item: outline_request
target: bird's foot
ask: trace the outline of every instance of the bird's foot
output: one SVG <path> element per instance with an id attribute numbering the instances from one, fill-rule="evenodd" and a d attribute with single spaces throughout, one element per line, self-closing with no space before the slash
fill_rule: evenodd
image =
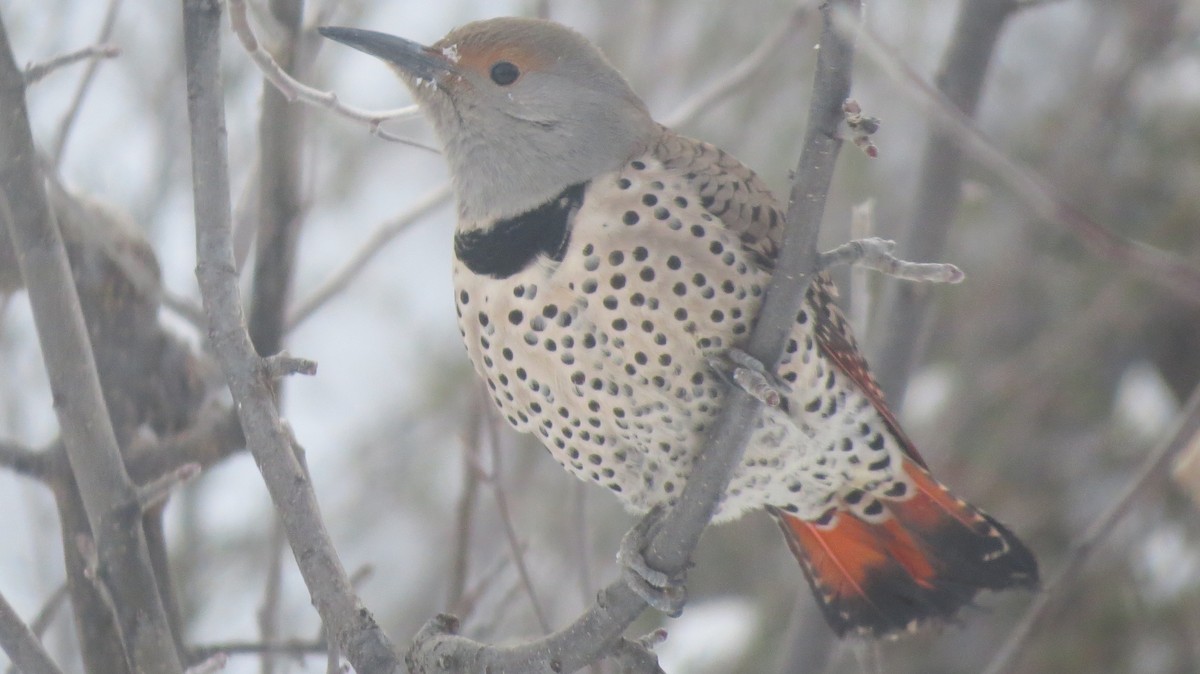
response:
<path id="1" fill-rule="evenodd" d="M 671 575 L 651 567 L 645 559 L 644 552 L 666 510 L 662 504 L 655 506 L 623 536 L 617 558 L 623 579 L 629 587 L 651 607 L 672 617 L 679 617 L 686 602 L 686 590 L 683 574 Z"/>
<path id="2" fill-rule="evenodd" d="M 790 387 L 767 371 L 763 363 L 746 352 L 738 348 L 732 348 L 708 359 L 710 367 L 732 383 L 766 405 L 772 407 L 778 407 L 782 402 L 786 393 L 790 392 Z"/>

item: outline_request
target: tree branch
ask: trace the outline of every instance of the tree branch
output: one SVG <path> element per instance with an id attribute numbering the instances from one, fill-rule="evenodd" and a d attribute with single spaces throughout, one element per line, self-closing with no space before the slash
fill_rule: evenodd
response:
<path id="1" fill-rule="evenodd" d="M 53 464 L 53 458 L 45 451 L 40 451 L 12 442 L 0 440 L 0 466 L 11 469 L 15 473 L 42 481 L 46 480 Z"/>
<path id="2" fill-rule="evenodd" d="M 0 645 L 16 667 L 25 674 L 62 674 L 61 670 L 51 659 L 39 640 L 4 597 L 0 593 Z"/>
<path id="3" fill-rule="evenodd" d="M 727 71 L 693 94 L 668 115 L 660 120 L 666 126 L 676 128 L 690 122 L 717 102 L 751 80 L 788 39 L 794 37 L 811 15 L 814 4 L 807 0 L 800 0 L 774 32 L 760 41 L 758 47 Z"/>
<path id="4" fill-rule="evenodd" d="M 399 661 L 389 641 L 357 597 L 329 537 L 309 478 L 293 451 L 289 435 L 276 409 L 271 380 L 248 335 L 233 258 L 229 184 L 222 88 L 219 69 L 220 7 L 219 0 L 183 0 L 185 44 L 197 243 L 197 275 L 210 328 L 209 339 L 228 381 L 249 446 L 282 520 L 300 571 L 328 633 L 358 672 L 392 672 L 399 669 Z"/>
<path id="5" fill-rule="evenodd" d="M 49 205 L 34 148 L 24 98 L 24 75 L 15 63 L 4 26 L 0 22 L 0 186 L 0 205 L 28 292 L 70 466 L 78 484 L 92 533 L 97 539 L 102 574 L 115 599 L 115 607 L 127 655 L 136 670 L 167 672 L 182 672 L 148 554 L 135 487 L 126 472 L 106 406 L 65 247 Z"/>
<path id="6" fill-rule="evenodd" d="M 67 112 L 60 123 L 52 154 L 52 166 L 56 169 L 60 166 L 71 129 L 82 105 L 83 101 L 103 59 L 96 58 L 89 61 L 85 71 L 80 80 L 73 98 Z M 114 27 L 121 0 L 109 0 L 96 42 L 102 44 L 109 42 Z"/>
<path id="7" fill-rule="evenodd" d="M 406 212 L 380 225 L 345 263 L 335 272 L 309 297 L 300 304 L 290 317 L 288 325 L 289 331 L 309 318 L 333 297 L 347 288 L 362 271 L 373 257 L 383 250 L 388 243 L 420 218 L 449 202 L 452 194 L 451 185 L 447 183 L 431 192 L 415 204 Z"/>
<path id="8" fill-rule="evenodd" d="M 1002 674 L 1011 670 L 1016 664 L 1025 644 L 1038 633 L 1037 629 L 1051 614 L 1052 610 L 1063 597 L 1065 588 L 1074 580 L 1078 579 L 1084 565 L 1092 553 L 1115 528 L 1118 522 L 1129 513 L 1136 501 L 1154 481 L 1166 475 L 1174 458 L 1200 436 L 1200 387 L 1197 387 L 1177 416 L 1172 428 L 1157 447 L 1146 456 L 1141 465 L 1118 498 L 1097 518 L 1071 547 L 1066 560 L 1054 578 L 1039 593 L 1020 622 L 1013 629 L 986 669 L 984 674 Z"/>
<path id="9" fill-rule="evenodd" d="M 933 124 L 923 152 L 915 208 L 902 236 L 906 257 L 923 260 L 939 260 L 944 258 L 946 239 L 961 200 L 962 166 L 962 145 L 942 124 Z M 963 0 L 954 32 L 944 55 L 937 78 L 938 88 L 947 103 L 967 118 L 974 116 L 999 35 L 1007 19 L 1020 5 L 1016 0 Z M 901 404 L 913 366 L 924 351 L 926 329 L 931 313 L 927 287 L 905 283 L 888 284 L 878 307 L 883 315 L 877 318 L 876 335 L 885 341 L 874 349 L 873 367 L 876 377 L 893 407 Z M 871 45 L 869 29 L 864 33 L 864 46 Z"/>
<path id="10" fill-rule="evenodd" d="M 870 29 L 863 32 L 863 48 L 878 64 L 908 86 L 901 88 L 935 113 L 939 122 L 927 142 L 917 207 L 906 242 L 911 256 L 920 259 L 940 259 L 944 240 L 959 201 L 963 153 L 993 173 L 1039 217 L 1064 227 L 1096 254 L 1174 294 L 1178 298 L 1193 305 L 1200 305 L 1200 269 L 1192 259 L 1121 236 L 1087 216 L 1084 212 L 1061 197 L 1047 179 L 1003 153 L 977 128 L 972 119 L 992 49 L 1005 20 L 1013 11 L 1039 4 L 1012 0 L 966 0 L 952 46 L 947 51 L 937 89 L 931 87 Z M 877 334 L 887 335 L 887 344 L 876 350 L 875 371 L 890 401 L 900 402 L 912 364 L 919 356 L 927 313 L 916 286 L 894 284 L 881 304 L 888 312 Z"/>
<path id="11" fill-rule="evenodd" d="M 838 11 L 857 17 L 861 6 L 857 0 L 834 0 L 822 6 L 823 26 L 806 136 L 789 198 L 786 242 L 746 351 L 771 368 L 777 363 L 817 262 L 816 242 L 826 198 L 841 143 L 837 130 L 843 119 L 842 106 L 849 93 L 853 54 L 853 35 L 836 30 L 831 16 Z M 458 626 L 455 618 L 443 614 L 430 621 L 417 636 L 405 660 L 412 671 L 426 673 L 468 671 L 511 672 L 570 672 L 622 649 L 622 634 L 646 607 L 644 601 L 621 580 L 603 589 L 592 607 L 564 629 L 543 639 L 512 647 L 489 646 L 453 635 Z M 732 386 L 715 427 L 698 456 L 678 504 L 664 515 L 660 529 L 646 550 L 646 562 L 669 576 L 684 570 L 741 456 L 762 403 Z"/>
<path id="12" fill-rule="evenodd" d="M 245 0 L 229 0 L 230 21 L 232 29 L 243 48 L 266 78 L 288 102 L 300 101 L 327 109 L 356 122 L 365 123 L 373 134 L 383 139 L 438 153 L 435 149 L 415 141 L 392 134 L 382 129 L 382 124 L 387 121 L 418 116 L 419 112 L 415 104 L 394 110 L 378 111 L 366 110 L 342 103 L 335 93 L 316 89 L 299 82 L 285 71 L 274 58 L 261 47 L 247 17 Z"/>
<path id="13" fill-rule="evenodd" d="M 25 78 L 27 86 L 31 85 L 58 69 L 68 66 L 80 61 L 90 59 L 114 58 L 120 55 L 120 49 L 114 44 L 95 44 L 54 58 L 46 62 L 29 64 L 25 69 Z"/>

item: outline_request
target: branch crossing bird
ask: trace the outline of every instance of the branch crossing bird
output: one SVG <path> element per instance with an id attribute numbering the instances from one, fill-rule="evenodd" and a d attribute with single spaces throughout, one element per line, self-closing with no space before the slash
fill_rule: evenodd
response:
<path id="1" fill-rule="evenodd" d="M 517 430 L 536 435 L 565 470 L 613 492 L 631 511 L 643 513 L 676 500 L 730 386 L 709 363 L 745 343 L 755 321 L 785 229 L 780 205 L 755 173 L 719 148 L 677 134 L 656 122 L 619 72 L 581 35 L 552 21 L 501 17 L 464 25 L 429 47 L 386 34 L 350 28 L 321 28 L 322 35 L 385 60 L 409 87 L 443 144 L 458 202 L 453 274 L 459 324 L 471 360 L 504 418 Z M 1038 575 L 1034 556 L 1007 528 L 937 483 L 887 406 L 839 308 L 831 280 L 819 274 L 809 286 L 776 373 L 784 393 L 778 407 L 766 407 L 755 423 L 746 453 L 713 517 L 719 523 L 765 508 L 778 522 L 831 627 L 840 635 L 886 636 L 951 617 L 981 590 L 1035 586 Z"/>

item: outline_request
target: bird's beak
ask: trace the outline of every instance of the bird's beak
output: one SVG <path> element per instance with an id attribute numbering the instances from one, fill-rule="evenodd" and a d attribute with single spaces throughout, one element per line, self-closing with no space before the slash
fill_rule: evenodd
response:
<path id="1" fill-rule="evenodd" d="M 342 27 L 319 27 L 318 32 L 323 36 L 379 58 L 394 66 L 403 72 L 417 79 L 433 82 L 439 81 L 441 76 L 455 71 L 455 65 L 449 58 L 435 50 L 410 40 L 374 31 Z"/>

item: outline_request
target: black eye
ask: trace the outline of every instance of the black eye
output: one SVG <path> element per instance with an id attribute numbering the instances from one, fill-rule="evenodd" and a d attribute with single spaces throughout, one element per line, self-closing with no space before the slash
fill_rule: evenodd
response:
<path id="1" fill-rule="evenodd" d="M 520 71 L 518 67 L 511 62 L 501 61 L 493 65 L 490 72 L 491 79 L 497 84 L 502 86 L 506 86 L 514 82 L 520 75 Z"/>

